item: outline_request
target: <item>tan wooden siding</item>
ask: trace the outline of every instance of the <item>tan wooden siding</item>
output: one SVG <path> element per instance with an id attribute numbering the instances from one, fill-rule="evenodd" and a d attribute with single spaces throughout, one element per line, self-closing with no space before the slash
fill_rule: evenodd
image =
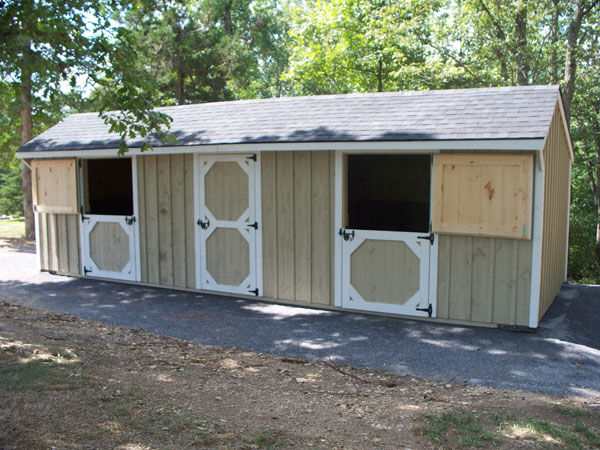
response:
<path id="1" fill-rule="evenodd" d="M 508 238 L 527 239 L 531 237 L 532 196 L 533 176 L 533 155 L 501 154 L 434 154 L 433 221 L 433 231 L 439 233 Z"/>
<path id="2" fill-rule="evenodd" d="M 527 326 L 529 321 L 530 288 L 531 280 L 532 241 L 481 237 L 453 236 L 439 235 L 437 310 L 437 317 L 451 319 L 510 325 Z"/>
<path id="3" fill-rule="evenodd" d="M 178 287 L 195 288 L 195 263 L 193 173 L 193 155 L 145 155 L 138 157 L 138 180 L 141 272 L 142 282 Z"/>
<path id="4" fill-rule="evenodd" d="M 565 279 L 565 266 L 567 234 L 567 217 L 569 213 L 568 203 L 570 160 L 567 137 L 565 133 L 559 108 L 557 104 L 544 149 L 545 185 L 544 198 L 540 296 L 539 311 L 539 319 L 541 319 L 549 307 L 560 289 L 562 283 Z"/>
<path id="5" fill-rule="evenodd" d="M 54 271 L 59 273 L 77 275 L 81 273 L 80 263 L 79 216 L 71 214 L 60 214 L 38 213 L 39 241 L 39 252 L 40 262 L 42 270 Z"/>
<path id="6" fill-rule="evenodd" d="M 332 288 L 333 284 L 333 209 L 334 167 L 333 152 L 264 152 L 261 157 L 262 196 L 263 288 L 265 297 L 293 300 L 321 304 L 333 304 Z"/>
<path id="7" fill-rule="evenodd" d="M 33 160 L 31 164 L 32 172 L 32 197 L 34 206 L 37 212 L 42 213 L 69 214 L 78 214 L 77 187 L 77 167 L 75 158 L 70 159 L 65 159 Z"/>

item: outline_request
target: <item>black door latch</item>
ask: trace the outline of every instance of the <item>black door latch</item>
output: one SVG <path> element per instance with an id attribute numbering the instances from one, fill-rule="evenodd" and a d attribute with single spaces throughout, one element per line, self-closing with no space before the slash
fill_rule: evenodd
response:
<path id="1" fill-rule="evenodd" d="M 130 216 L 132 217 L 125 217 L 125 221 L 127 224 L 128 225 L 132 225 L 136 220 L 135 216 Z"/>
<path id="2" fill-rule="evenodd" d="M 430 235 L 422 236 L 417 236 L 418 239 L 429 240 L 431 245 L 433 245 L 434 244 L 435 236 L 433 233 L 428 234 Z"/>
<path id="3" fill-rule="evenodd" d="M 198 225 L 203 229 L 206 230 L 208 228 L 210 223 L 208 219 L 207 218 L 206 222 L 202 221 L 203 220 L 198 219 L 197 224 Z"/>
<path id="4" fill-rule="evenodd" d="M 429 304 L 427 308 L 416 308 L 417 311 L 420 311 L 427 312 L 430 318 L 432 317 L 432 312 L 433 312 L 431 303 Z"/>

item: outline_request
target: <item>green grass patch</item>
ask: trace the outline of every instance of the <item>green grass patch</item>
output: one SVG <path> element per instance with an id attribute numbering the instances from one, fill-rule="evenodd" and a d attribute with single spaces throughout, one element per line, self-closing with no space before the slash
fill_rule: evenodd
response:
<path id="1" fill-rule="evenodd" d="M 446 411 L 440 414 L 429 414 L 421 415 L 420 418 L 424 423 L 417 428 L 417 433 L 424 435 L 433 443 L 439 447 L 446 448 L 466 447 L 477 448 L 496 446 L 499 442 L 498 437 L 495 433 L 487 429 L 486 424 L 479 415 L 470 413 L 468 414 L 461 414 L 450 411 Z"/>
<path id="2" fill-rule="evenodd" d="M 570 417 L 577 418 L 590 415 L 589 414 L 589 412 L 584 409 L 580 408 L 576 408 L 568 407 L 560 405 L 556 405 L 555 408 L 557 411 L 563 415 Z"/>
<path id="3" fill-rule="evenodd" d="M 264 449 L 276 449 L 284 447 L 284 441 L 282 437 L 272 433 L 263 431 L 264 432 L 257 432 L 254 436 L 253 440 L 253 444 L 259 448 Z"/>
<path id="4" fill-rule="evenodd" d="M 0 238 L 23 238 L 25 234 L 25 223 L 23 219 L 16 219 L 14 220 L 0 220 Z"/>
<path id="5" fill-rule="evenodd" d="M 74 386 L 80 382 L 82 378 L 76 378 L 70 377 L 70 371 L 62 364 L 51 361 L 34 360 L 24 363 L 16 363 L 0 368 L 0 397 L 15 392 L 38 392 Z"/>
<path id="6" fill-rule="evenodd" d="M 588 415 L 587 411 L 574 408 L 560 410 L 563 414 L 574 418 L 570 425 L 566 427 L 543 421 L 530 420 L 506 415 L 459 414 L 452 411 L 446 411 L 440 414 L 421 415 L 419 418 L 421 422 L 416 431 L 427 438 L 434 444 L 440 448 L 478 448 L 495 446 L 506 440 L 515 438 L 528 440 L 537 442 L 542 448 L 557 447 L 572 450 L 588 448 L 600 448 L 600 433 L 578 418 Z"/>

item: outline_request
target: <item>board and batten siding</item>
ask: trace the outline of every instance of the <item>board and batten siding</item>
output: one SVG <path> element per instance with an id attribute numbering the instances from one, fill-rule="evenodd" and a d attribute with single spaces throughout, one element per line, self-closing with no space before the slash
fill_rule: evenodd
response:
<path id="1" fill-rule="evenodd" d="M 569 212 L 570 157 L 568 143 L 562 119 L 559 105 L 557 104 L 543 151 L 545 177 L 541 269 L 541 278 L 539 312 L 539 319 L 541 319 L 552 303 L 566 277 L 565 266 L 568 235 L 568 228 L 567 223 Z"/>
<path id="2" fill-rule="evenodd" d="M 141 281 L 146 283 L 187 288 L 196 288 L 194 221 L 193 155 L 174 154 L 176 155 L 149 155 L 139 156 L 137 160 L 138 179 L 139 213 Z"/>
<path id="3" fill-rule="evenodd" d="M 333 305 L 333 273 L 334 257 L 333 250 L 334 222 L 333 218 L 334 206 L 334 153 L 328 151 L 298 152 L 263 152 L 261 156 L 262 200 L 263 283 L 264 297 L 328 305 Z"/>
<path id="4" fill-rule="evenodd" d="M 529 314 L 531 279 L 532 241 L 511 239 L 461 236 L 439 235 L 438 262 L 437 317 L 446 319 L 516 326 L 528 326 Z"/>
<path id="5" fill-rule="evenodd" d="M 75 214 L 67 214 L 37 213 L 38 231 L 39 242 L 38 247 L 41 269 L 44 270 L 65 274 L 77 275 L 81 273 L 80 254 L 79 216 Z"/>

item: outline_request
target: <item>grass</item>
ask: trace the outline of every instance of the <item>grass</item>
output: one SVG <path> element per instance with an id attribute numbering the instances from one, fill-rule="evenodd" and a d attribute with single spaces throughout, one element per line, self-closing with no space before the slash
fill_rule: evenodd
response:
<path id="1" fill-rule="evenodd" d="M 16 219 L 14 220 L 0 220 L 0 238 L 23 238 L 25 234 L 25 224 L 24 219 Z"/>
<path id="2" fill-rule="evenodd" d="M 440 447 L 446 448 L 465 447 L 477 448 L 495 446 L 498 442 L 498 437 L 493 433 L 487 430 L 481 420 L 480 416 L 476 414 L 458 414 L 451 411 L 446 411 L 437 415 L 432 414 L 419 416 L 425 423 L 418 428 L 417 432 L 427 437 L 431 442 Z"/>
<path id="3" fill-rule="evenodd" d="M 571 450 L 590 448 L 600 448 L 600 434 L 577 417 L 588 416 L 587 411 L 576 408 L 557 407 L 560 413 L 569 417 L 575 417 L 571 422 L 570 426 L 561 426 L 545 421 L 515 418 L 510 416 L 467 414 L 459 414 L 452 411 L 446 411 L 440 414 L 426 414 L 419 417 L 421 423 L 417 429 L 417 433 L 423 435 L 439 448 L 478 448 L 496 446 L 513 438 L 525 439 L 539 443 L 543 447 L 558 447 Z"/>
<path id="4" fill-rule="evenodd" d="M 37 360 L 33 360 L 25 363 L 18 363 L 4 367 L 0 367 L 0 397 L 7 395 L 12 392 L 31 393 L 38 393 L 48 390 L 72 387 L 79 383 L 80 379 L 71 377 L 69 372 L 64 364 L 51 361 Z"/>

